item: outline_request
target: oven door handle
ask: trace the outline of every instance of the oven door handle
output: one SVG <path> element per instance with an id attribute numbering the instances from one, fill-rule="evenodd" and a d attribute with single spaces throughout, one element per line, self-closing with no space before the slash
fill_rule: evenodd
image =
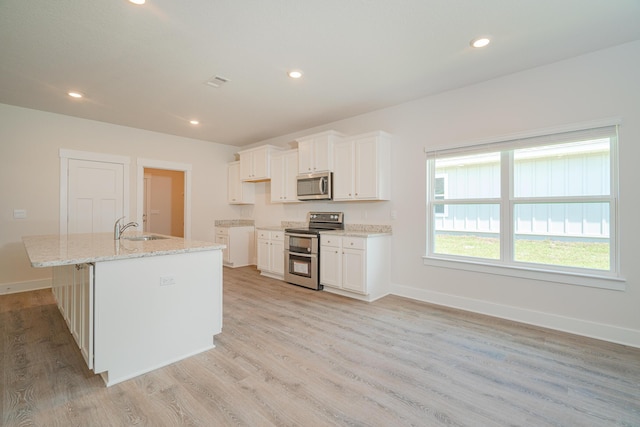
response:
<path id="1" fill-rule="evenodd" d="M 291 232 L 288 232 L 284 235 L 286 236 L 302 238 L 315 239 L 313 238 L 317 239 L 318 236 L 314 234 L 300 234 Z"/>
<path id="2" fill-rule="evenodd" d="M 298 256 L 306 258 L 312 258 L 317 256 L 317 254 L 309 254 L 296 252 L 292 252 L 288 250 L 284 250 L 285 254 L 290 255 Z"/>

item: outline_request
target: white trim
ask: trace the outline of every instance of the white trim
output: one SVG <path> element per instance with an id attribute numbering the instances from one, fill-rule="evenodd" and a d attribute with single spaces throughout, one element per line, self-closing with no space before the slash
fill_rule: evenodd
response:
<path id="1" fill-rule="evenodd" d="M 60 166 L 60 174 L 59 233 L 66 234 L 68 230 L 68 177 L 69 159 L 73 159 L 98 162 L 119 164 L 123 165 L 123 216 L 129 216 L 129 211 L 130 205 L 129 201 L 130 197 L 130 165 L 131 161 L 130 157 L 108 154 L 74 150 L 59 148 Z"/>
<path id="2" fill-rule="evenodd" d="M 140 225 L 143 223 L 144 185 L 144 168 L 152 168 L 168 170 L 180 171 L 184 172 L 184 184 L 185 188 L 184 201 L 184 239 L 191 239 L 191 203 L 192 197 L 191 193 L 192 169 L 192 164 L 142 158 L 137 158 L 136 164 L 137 176 L 136 180 L 137 194 L 136 200 L 137 202 L 137 221 Z"/>
<path id="3" fill-rule="evenodd" d="M 583 336 L 640 348 L 640 330 L 627 328 L 558 315 L 468 298 L 447 294 L 396 284 L 392 284 L 392 294 L 399 296 L 434 304 L 496 317 Z"/>
<path id="4" fill-rule="evenodd" d="M 52 284 L 52 278 L 42 279 L 26 281 L 22 282 L 6 283 L 0 284 L 0 295 L 10 294 L 36 290 L 43 289 L 51 288 Z"/>
<path id="5" fill-rule="evenodd" d="M 449 145 L 438 146 L 432 148 L 428 147 L 424 147 L 424 153 L 427 154 L 440 151 L 447 152 L 445 151 L 469 148 L 476 146 L 488 145 L 520 139 L 524 139 L 556 134 L 593 129 L 610 126 L 616 126 L 622 124 L 622 119 L 618 117 L 604 119 L 565 125 L 539 129 L 522 131 L 504 135 L 473 140 L 464 141 Z"/>
<path id="6" fill-rule="evenodd" d="M 465 260 L 459 260 L 447 259 L 430 256 L 431 257 L 424 256 L 423 261 L 424 265 L 498 275 L 515 277 L 534 280 L 564 284 L 582 286 L 593 287 L 618 291 L 626 291 L 626 278 L 594 274 L 592 275 L 566 272 L 554 271 L 546 269 L 539 269 L 508 265 L 492 265 L 482 262 L 476 262 Z"/>
<path id="7" fill-rule="evenodd" d="M 99 153 L 82 151 L 66 149 L 60 148 L 59 152 L 59 156 L 62 158 L 83 160 L 128 165 L 131 163 L 130 157 L 110 154 Z"/>

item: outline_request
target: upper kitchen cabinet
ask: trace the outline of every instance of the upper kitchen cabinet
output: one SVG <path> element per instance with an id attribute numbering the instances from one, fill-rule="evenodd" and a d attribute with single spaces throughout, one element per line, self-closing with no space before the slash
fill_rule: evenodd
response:
<path id="1" fill-rule="evenodd" d="M 304 174 L 328 171 L 333 171 L 334 151 L 333 153 L 334 144 L 341 141 L 345 136 L 335 131 L 327 131 L 297 139 L 298 145 L 298 174 Z"/>
<path id="2" fill-rule="evenodd" d="M 366 200 L 390 200 L 391 187 L 390 183 L 391 161 L 391 135 L 380 131 L 351 137 L 334 145 L 334 172 L 333 176 L 334 194 L 334 200 L 339 201 Z"/>
<path id="3" fill-rule="evenodd" d="M 269 145 L 265 145 L 256 148 L 245 150 L 239 152 L 240 162 L 240 177 L 242 181 L 259 181 L 271 179 L 270 168 L 270 162 L 272 153 L 280 151 L 281 149 L 277 147 Z"/>
<path id="4" fill-rule="evenodd" d="M 240 177 L 240 162 L 236 161 L 228 164 L 228 169 L 227 173 L 228 179 L 228 204 L 254 204 L 255 200 L 255 194 L 254 185 L 250 183 L 242 181 Z"/>
<path id="5" fill-rule="evenodd" d="M 297 180 L 296 180 L 298 168 L 298 154 L 297 150 L 290 150 L 278 153 L 274 153 L 271 159 L 271 203 L 283 203 L 298 202 L 297 197 Z"/>

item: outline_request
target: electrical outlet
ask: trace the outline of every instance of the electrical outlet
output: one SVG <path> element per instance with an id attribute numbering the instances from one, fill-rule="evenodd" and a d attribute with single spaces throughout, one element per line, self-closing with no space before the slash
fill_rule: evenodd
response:
<path id="1" fill-rule="evenodd" d="M 26 219 L 27 217 L 27 213 L 25 209 L 14 209 L 13 214 L 13 219 Z"/>
<path id="2" fill-rule="evenodd" d="M 160 279 L 160 286 L 164 286 L 175 285 L 176 283 L 175 276 L 161 276 Z"/>

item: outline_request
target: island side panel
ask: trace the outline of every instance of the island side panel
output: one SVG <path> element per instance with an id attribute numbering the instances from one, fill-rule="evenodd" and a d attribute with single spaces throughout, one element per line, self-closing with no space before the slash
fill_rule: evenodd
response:
<path id="1" fill-rule="evenodd" d="M 107 385 L 112 385 L 209 349 L 213 348 L 213 337 L 222 331 L 222 250 L 203 251 L 102 262 L 95 263 L 95 301 L 94 372 L 107 374 L 103 376 Z"/>

